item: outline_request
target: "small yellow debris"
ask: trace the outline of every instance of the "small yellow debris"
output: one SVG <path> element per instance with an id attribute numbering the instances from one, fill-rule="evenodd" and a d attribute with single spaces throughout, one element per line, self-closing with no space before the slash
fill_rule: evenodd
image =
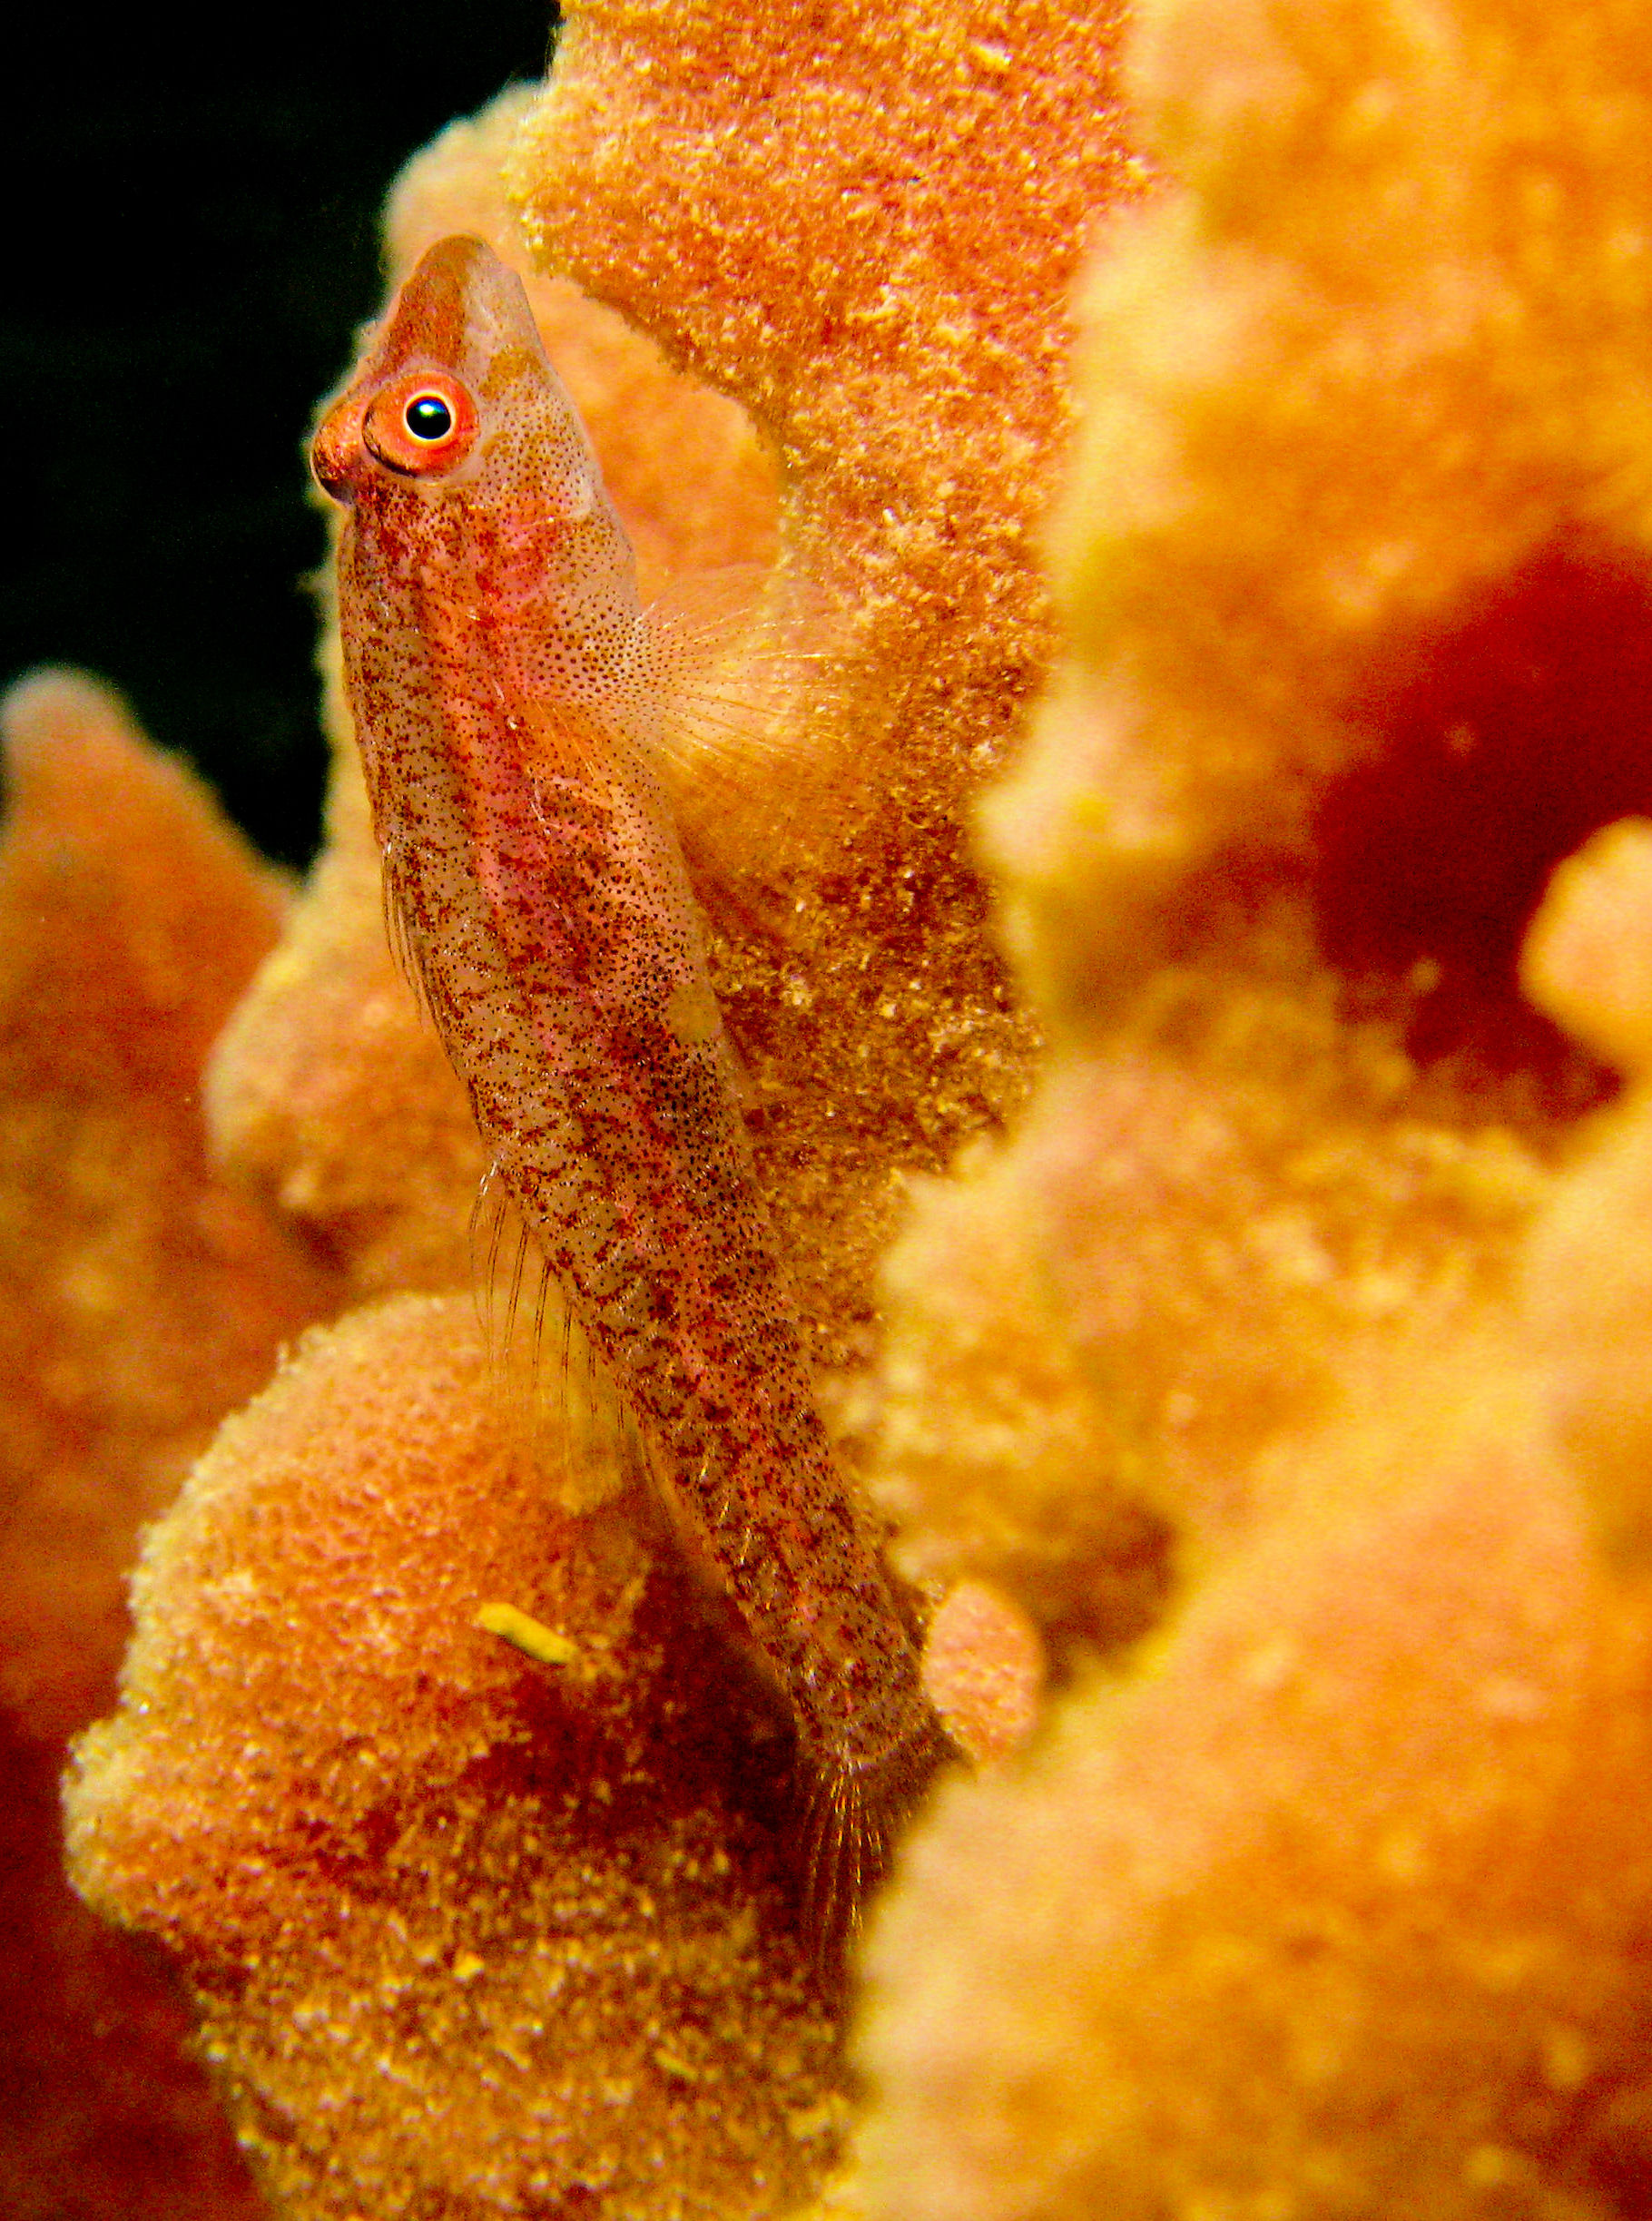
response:
<path id="1" fill-rule="evenodd" d="M 506 1602 L 490 1602 L 477 1608 L 473 1624 L 484 1631 L 500 1637 L 538 1662 L 552 1666 L 566 1666 L 577 1660 L 578 1647 L 567 1636 L 549 1627 Z"/>
<path id="2" fill-rule="evenodd" d="M 453 1962 L 451 1970 L 454 1980 L 462 1983 L 473 1980 L 485 1970 L 485 1961 L 474 1952 L 465 1951 L 457 1954 Z"/>
<path id="3" fill-rule="evenodd" d="M 701 2080 L 699 2070 L 679 2056 L 662 2046 L 654 2048 L 653 2059 L 663 2074 L 674 2080 L 692 2085 Z"/>

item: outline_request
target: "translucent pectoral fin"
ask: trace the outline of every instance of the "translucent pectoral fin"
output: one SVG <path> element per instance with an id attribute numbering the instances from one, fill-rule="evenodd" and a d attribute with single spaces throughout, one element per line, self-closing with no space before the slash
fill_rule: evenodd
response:
<path id="1" fill-rule="evenodd" d="M 679 790 L 800 757 L 809 751 L 816 710 L 834 691 L 847 646 L 846 627 L 816 591 L 791 575 L 752 564 L 682 575 L 663 588 L 644 612 L 654 672 L 664 699 L 665 775 L 676 802 Z"/>
<path id="2" fill-rule="evenodd" d="M 843 692 L 849 628 L 813 587 L 760 565 L 742 565 L 674 580 L 645 612 L 661 706 L 659 765 L 696 894 L 713 917 L 738 883 L 750 887 L 752 860 L 763 853 L 765 820 L 795 821 L 801 796 L 829 784 L 838 767 L 824 735 L 842 723 L 831 714 Z M 783 938 L 785 919 L 765 914 L 755 922 Z"/>

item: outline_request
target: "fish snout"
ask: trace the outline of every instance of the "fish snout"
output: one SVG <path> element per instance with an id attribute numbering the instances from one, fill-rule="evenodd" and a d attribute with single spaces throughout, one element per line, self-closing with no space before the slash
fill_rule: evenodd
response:
<path id="1" fill-rule="evenodd" d="M 320 423 L 309 449 L 310 467 L 317 483 L 330 498 L 348 506 L 353 501 L 355 491 L 355 463 L 359 451 L 361 432 L 359 406 L 348 399 L 332 408 Z"/>

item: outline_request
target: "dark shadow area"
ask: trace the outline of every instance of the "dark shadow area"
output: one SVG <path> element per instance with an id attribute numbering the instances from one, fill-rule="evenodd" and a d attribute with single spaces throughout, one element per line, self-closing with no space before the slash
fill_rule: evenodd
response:
<path id="1" fill-rule="evenodd" d="M 158 1961 L 138 1942 L 106 1927 L 74 1895 L 62 1873 L 57 1776 L 64 1759 L 60 1745 L 28 1741 L 0 1712 L 0 2210 L 9 2221 L 258 2221 L 263 2211 L 203 2069 L 187 2048 L 192 2014 Z"/>
<path id="2" fill-rule="evenodd" d="M 301 445 L 318 401 L 349 364 L 355 327 L 379 305 L 377 213 L 404 159 L 452 117 L 472 112 L 508 81 L 542 75 L 551 33 L 548 0 L 504 0 L 478 12 L 410 0 L 392 10 L 305 0 L 272 17 L 241 20 L 165 6 L 85 19 L 71 9 L 30 21 L 27 53 L 15 55 L 0 186 L 14 213 L 0 338 L 0 383 L 15 403 L 4 575 L 0 580 L 0 684 L 38 663 L 78 663 L 122 687 L 155 740 L 193 757 L 261 846 L 289 861 L 304 861 L 316 845 L 323 762 L 313 667 L 314 612 L 302 581 L 323 559 L 322 521 L 310 503 Z"/>
<path id="3" fill-rule="evenodd" d="M 1400 646 L 1349 715 L 1369 751 L 1327 793 L 1316 816 L 1316 911 L 1325 955 L 1348 978 L 1353 1005 L 1402 1005 L 1409 1052 L 1424 1065 L 1459 1055 L 1500 1070 L 1531 1067 L 1581 1106 L 1610 1084 L 1520 999 L 1516 972 L 1519 946 L 1553 869 L 1599 827 L 1630 813 L 1652 813 L 1652 570 L 1621 552 L 1581 543 L 1549 548 L 1500 586 L 1479 595 L 1450 628 Z"/>

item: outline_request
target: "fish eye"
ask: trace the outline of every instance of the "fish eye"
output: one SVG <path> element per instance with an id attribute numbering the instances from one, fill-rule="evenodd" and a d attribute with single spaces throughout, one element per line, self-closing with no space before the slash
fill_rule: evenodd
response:
<path id="1" fill-rule="evenodd" d="M 409 437 L 422 443 L 435 443 L 446 438 L 453 429 L 454 415 L 447 402 L 438 392 L 425 390 L 410 396 L 403 407 L 403 423 Z"/>
<path id="2" fill-rule="evenodd" d="M 389 469 L 404 477 L 438 482 L 451 476 L 468 458 L 479 432 L 475 404 L 463 381 L 443 370 L 421 367 L 391 380 L 369 401 L 361 423 L 361 437 L 369 452 Z"/>

